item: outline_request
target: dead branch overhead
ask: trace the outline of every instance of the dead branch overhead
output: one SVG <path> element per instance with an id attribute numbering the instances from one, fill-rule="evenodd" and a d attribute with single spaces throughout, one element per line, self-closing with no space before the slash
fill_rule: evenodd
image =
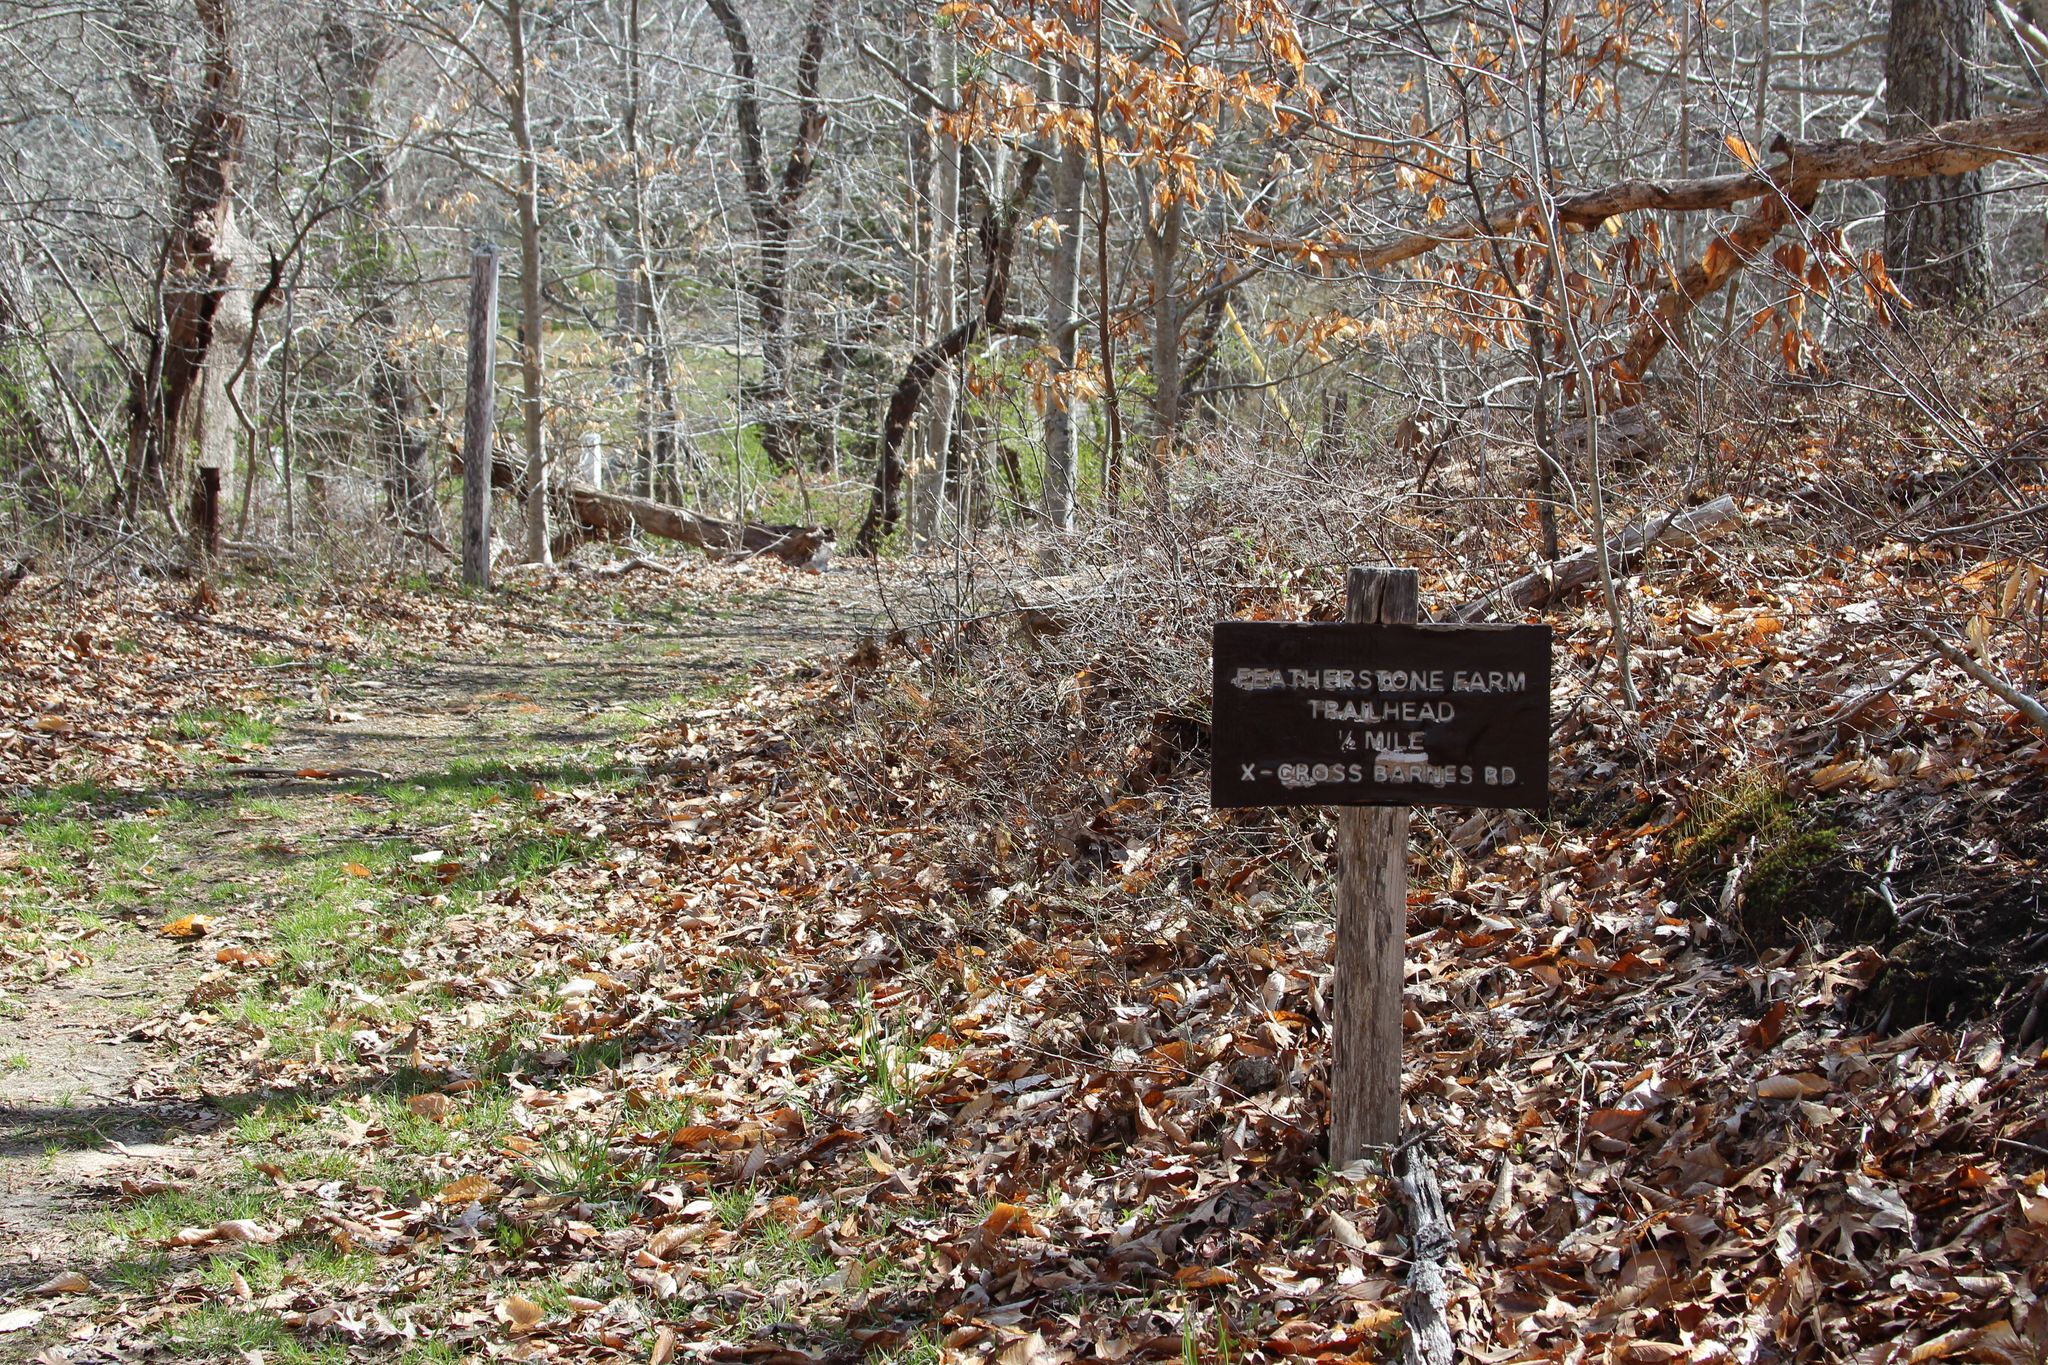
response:
<path id="1" fill-rule="evenodd" d="M 1845 139 L 1793 144 L 1781 138 L 1772 148 L 1781 158 L 1768 168 L 1731 175 L 1684 180 L 1632 179 L 1556 200 L 1559 221 L 1586 230 L 1620 214 L 1650 210 L 1685 212 L 1721 209 L 1794 187 L 1828 182 L 1957 175 L 2003 161 L 2048 154 L 2048 109 L 2023 114 L 1949 122 L 1922 136 L 1885 141 Z M 1411 233 L 1375 244 L 1354 244 L 1253 233 L 1236 233 L 1236 240 L 1249 247 L 1341 261 L 1358 270 L 1383 269 L 1444 246 L 1528 228 L 1541 219 L 1541 208 L 1533 199 L 1435 230 Z"/>

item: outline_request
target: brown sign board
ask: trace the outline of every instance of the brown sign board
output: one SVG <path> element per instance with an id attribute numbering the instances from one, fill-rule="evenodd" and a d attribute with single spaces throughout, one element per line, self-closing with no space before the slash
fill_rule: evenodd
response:
<path id="1" fill-rule="evenodd" d="M 1549 626 L 1515 626 L 1218 621 L 1214 628 L 1212 804 L 1217 807 L 1423 805 L 1539 809 L 1547 805 L 1551 634 Z"/>

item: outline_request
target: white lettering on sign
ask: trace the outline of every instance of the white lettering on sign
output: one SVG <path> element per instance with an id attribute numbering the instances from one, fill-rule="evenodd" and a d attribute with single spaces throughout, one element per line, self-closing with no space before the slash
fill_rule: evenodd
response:
<path id="1" fill-rule="evenodd" d="M 1231 676 L 1230 684 L 1241 691 L 1258 692 L 1281 690 L 1302 692 L 1391 694 L 1411 696 L 1446 693 L 1492 695 L 1528 692 L 1528 675 L 1525 671 L 1485 670 L 1373 670 L 1239 667 Z"/>
<path id="2" fill-rule="evenodd" d="M 1519 671 L 1460 671 L 1453 673 L 1452 691 L 1474 693 L 1509 693 L 1527 691 L 1527 674 Z"/>
<path id="3" fill-rule="evenodd" d="M 1214 733 L 1218 751 L 1213 791 L 1221 805 L 1432 804 L 1533 807 L 1542 805 L 1550 686 L 1548 628 L 1291 622 L 1218 622 L 1216 629 Z"/>
<path id="4" fill-rule="evenodd" d="M 1448 722 L 1455 718 L 1455 710 L 1449 702 L 1409 701 L 1343 701 L 1311 699 L 1307 703 L 1312 718 L 1370 724 L 1399 723 L 1414 724 L 1432 724 Z"/>
<path id="5" fill-rule="evenodd" d="M 1280 669 L 1245 667 L 1240 667 L 1234 674 L 1231 680 L 1233 686 L 1241 690 L 1255 692 L 1282 689 L 1288 685 L 1285 676 Z"/>

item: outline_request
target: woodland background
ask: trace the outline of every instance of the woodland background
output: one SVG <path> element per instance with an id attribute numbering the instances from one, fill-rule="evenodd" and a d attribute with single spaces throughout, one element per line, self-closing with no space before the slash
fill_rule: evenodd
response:
<path id="1" fill-rule="evenodd" d="M 776 0 L 328 4 L 0 2 L 0 712 L 0 1010 L 23 1040 L 0 1064 L 0 1188 L 0 1340 L 47 1361 L 123 1357 L 833 1361 L 1419 1360 L 2031 1362 L 2048 1353 L 2048 466 L 2047 40 L 2041 1 L 1423 4 Z M 1324 813 L 1210 810 L 1208 630 L 1215 618 L 1335 619 L 1345 565 L 1413 564 L 1438 619 L 1546 619 L 1556 631 L 1550 811 L 1416 814 L 1403 1008 L 1406 1120 L 1441 1180 L 1448 1235 L 1428 1237 L 1386 1169 L 1327 1162 L 1332 840 Z M 501 249 L 498 592 L 452 583 L 468 281 L 479 243 Z M 225 563 L 191 544 L 199 469 L 225 473 Z M 79 1110 L 79 1038 L 118 1073 Z"/>
<path id="2" fill-rule="evenodd" d="M 1447 530 L 1534 517 L 1535 550 L 1558 556 L 1558 525 L 1602 516 L 1603 451 L 1585 435 L 1588 395 L 1609 414 L 1649 392 L 1680 438 L 1639 410 L 1607 442 L 1609 462 L 1651 451 L 1681 489 L 1727 458 L 1723 435 L 1789 390 L 1868 381 L 1942 427 L 1949 404 L 1917 332 L 1884 325 L 1954 309 L 2010 320 L 2035 306 L 2048 234 L 2035 168 L 2047 46 L 2034 4 L 1902 3 L 1287 6 L 1255 0 L 1190 7 L 953 3 L 935 6 L 668 4 L 124 4 L 9 4 L 0 203 L 0 441 L 20 537 L 178 529 L 196 465 L 227 470 L 233 538 L 287 551 L 427 553 L 442 536 L 461 413 L 463 283 L 474 244 L 505 248 L 500 439 L 520 517 L 507 536 L 529 559 L 576 538 L 566 485 L 596 484 L 732 517 L 829 524 L 858 546 L 951 544 L 993 527 L 1052 527 L 1170 495 L 1196 450 L 1301 462 L 1334 479 L 1371 461 L 1406 456 L 1424 482 L 1455 467 Z M 1900 141 L 1969 117 L 1993 124 L 1915 148 Z M 1945 153 L 1962 175 L 1880 179 Z M 1820 169 L 1807 185 L 1773 145 Z"/>

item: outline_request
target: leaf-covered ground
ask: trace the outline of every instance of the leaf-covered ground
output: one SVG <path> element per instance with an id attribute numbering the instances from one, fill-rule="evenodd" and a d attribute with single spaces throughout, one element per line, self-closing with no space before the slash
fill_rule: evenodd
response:
<path id="1" fill-rule="evenodd" d="M 560 755 L 328 790 L 252 847 L 276 865 L 183 946 L 179 1000 L 145 1021 L 165 1092 L 218 1123 L 216 1137 L 101 1187 L 98 1223 L 15 1275 L 5 1309 L 47 1359 L 342 1359 L 1227 1361 L 1394 1359 L 1402 1349 L 1408 1229 L 1378 1169 L 1329 1170 L 1320 1153 L 1329 1006 L 1328 832 L 1321 816 L 1207 812 L 1199 635 L 1211 615 L 1328 616 L 1330 576 L 1271 566 L 1183 575 L 1137 557 L 1098 584 L 1115 639 L 1081 621 L 1049 636 L 992 618 L 856 651 L 832 639 L 733 688 L 677 696 L 657 721 Z M 1408 1118 L 1442 1179 L 1457 1237 L 1448 1315 L 1474 1360 L 2039 1360 L 2048 1348 L 2048 1063 L 2024 1030 L 2027 942 L 1957 944 L 1934 970 L 1915 963 L 1990 895 L 2038 896 L 2041 739 L 1950 667 L 1872 649 L 1866 602 L 1987 588 L 1749 558 L 1738 583 L 1708 547 L 1668 554 L 1635 590 L 1653 709 L 1632 719 L 1618 706 L 1595 607 L 1561 603 L 1555 817 L 1418 821 L 1406 992 Z M 728 592 L 721 570 L 661 590 Z M 1429 583 L 1433 601 L 1472 589 L 1449 574 Z"/>

